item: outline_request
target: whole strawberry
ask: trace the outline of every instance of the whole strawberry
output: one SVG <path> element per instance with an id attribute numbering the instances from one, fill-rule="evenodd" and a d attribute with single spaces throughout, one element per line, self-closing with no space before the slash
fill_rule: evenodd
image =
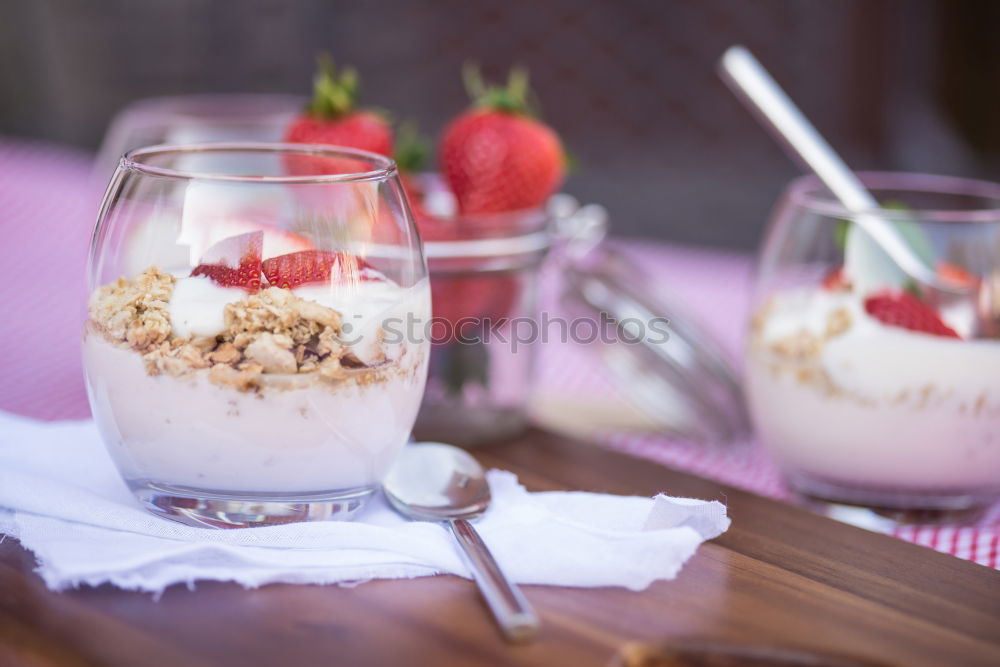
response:
<path id="1" fill-rule="evenodd" d="M 509 212 L 541 206 L 561 184 L 565 175 L 565 155 L 559 138 L 552 129 L 529 114 L 527 100 L 529 92 L 526 72 L 512 69 L 507 86 L 485 86 L 477 73 L 468 68 L 466 74 L 467 86 L 474 99 L 473 108 L 454 119 L 445 129 L 439 151 L 440 166 L 457 199 L 459 211 L 465 215 Z"/>
<path id="2" fill-rule="evenodd" d="M 393 133 L 390 125 L 382 115 L 370 110 L 355 110 L 358 88 L 358 76 L 354 69 L 346 68 L 338 75 L 330 58 L 324 55 L 319 58 L 319 70 L 314 79 L 314 94 L 311 102 L 304 112 L 295 118 L 285 132 L 284 141 L 294 143 L 325 144 L 365 150 L 388 156 L 393 152 Z"/>

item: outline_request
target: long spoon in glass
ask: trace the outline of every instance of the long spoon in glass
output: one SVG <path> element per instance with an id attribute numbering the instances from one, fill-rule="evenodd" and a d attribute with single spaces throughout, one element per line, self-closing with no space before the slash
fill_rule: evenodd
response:
<path id="1" fill-rule="evenodd" d="M 993 312 L 992 299 L 965 284 L 957 284 L 942 278 L 920 258 L 895 227 L 881 214 L 879 204 L 854 173 L 802 113 L 759 62 L 744 46 L 732 46 L 724 53 L 719 64 L 720 73 L 727 84 L 765 123 L 824 184 L 851 216 L 852 220 L 873 240 L 906 275 L 918 283 L 922 292 L 933 303 L 953 302 L 957 299 L 975 300 L 976 321 L 970 328 L 974 334 L 995 335 L 998 329 L 997 314 Z M 983 280 L 978 290 L 990 290 L 990 280 Z"/>

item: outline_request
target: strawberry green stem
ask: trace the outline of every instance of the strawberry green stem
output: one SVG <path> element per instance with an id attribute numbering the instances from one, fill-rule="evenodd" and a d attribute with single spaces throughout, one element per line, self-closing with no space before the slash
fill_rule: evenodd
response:
<path id="1" fill-rule="evenodd" d="M 484 81 L 478 66 L 472 63 L 466 63 L 463 67 L 463 79 L 467 92 L 473 100 L 474 106 L 488 108 L 513 114 L 534 115 L 532 105 L 529 101 L 531 94 L 528 73 L 525 68 L 517 67 L 510 69 L 507 85 L 487 85 Z"/>
<path id="2" fill-rule="evenodd" d="M 359 84 L 356 70 L 349 67 L 344 68 L 338 76 L 332 59 L 328 54 L 324 53 L 317 56 L 318 70 L 314 80 L 314 88 L 313 97 L 307 109 L 310 114 L 322 118 L 338 118 L 352 111 L 357 99 Z"/>
<path id="3" fill-rule="evenodd" d="M 424 169 L 428 164 L 432 150 L 430 141 L 420 134 L 414 121 L 406 121 L 400 126 L 396 142 L 396 149 L 393 157 L 401 171 L 413 173 Z"/>

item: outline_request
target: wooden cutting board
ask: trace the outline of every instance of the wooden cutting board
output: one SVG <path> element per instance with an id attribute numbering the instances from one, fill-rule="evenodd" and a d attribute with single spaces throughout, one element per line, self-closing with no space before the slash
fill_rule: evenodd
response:
<path id="1" fill-rule="evenodd" d="M 34 558 L 10 538 L 0 543 L 0 665 L 135 666 L 266 665 L 608 665 L 783 664 L 1000 665 L 1000 572 L 884 536 L 841 524 L 790 506 L 640 460 L 535 430 L 515 441 L 476 451 L 483 464 L 513 470 L 531 490 L 572 489 L 649 496 L 659 492 L 718 500 L 727 503 L 734 524 L 727 534 L 703 546 L 675 581 L 656 583 L 644 592 L 528 586 L 524 590 L 543 618 L 543 632 L 533 645 L 511 647 L 502 642 L 472 583 L 449 575 L 404 581 L 374 581 L 354 587 L 273 585 L 249 592 L 231 584 L 199 583 L 194 591 L 174 586 L 157 602 L 149 596 L 105 587 L 52 594 L 32 571 Z"/>

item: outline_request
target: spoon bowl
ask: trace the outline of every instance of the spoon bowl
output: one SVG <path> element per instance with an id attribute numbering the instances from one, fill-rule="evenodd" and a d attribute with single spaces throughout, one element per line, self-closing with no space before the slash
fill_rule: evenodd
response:
<path id="1" fill-rule="evenodd" d="M 446 521 L 456 519 L 474 519 L 483 514 L 491 502 L 491 492 L 482 467 L 468 452 L 456 447 L 439 443 L 426 443 L 405 447 L 383 484 L 386 495 L 392 507 L 405 516 L 423 521 Z"/>
<path id="2" fill-rule="evenodd" d="M 484 470 L 470 454 L 459 448 L 441 443 L 419 443 L 406 446 L 382 484 L 390 505 L 401 514 L 415 520 L 446 522 L 462 549 L 462 553 L 485 600 L 507 640 L 513 642 L 527 642 L 536 635 L 540 624 L 539 619 L 519 589 L 507 579 L 470 521 L 482 515 L 490 506 L 491 494 Z"/>

